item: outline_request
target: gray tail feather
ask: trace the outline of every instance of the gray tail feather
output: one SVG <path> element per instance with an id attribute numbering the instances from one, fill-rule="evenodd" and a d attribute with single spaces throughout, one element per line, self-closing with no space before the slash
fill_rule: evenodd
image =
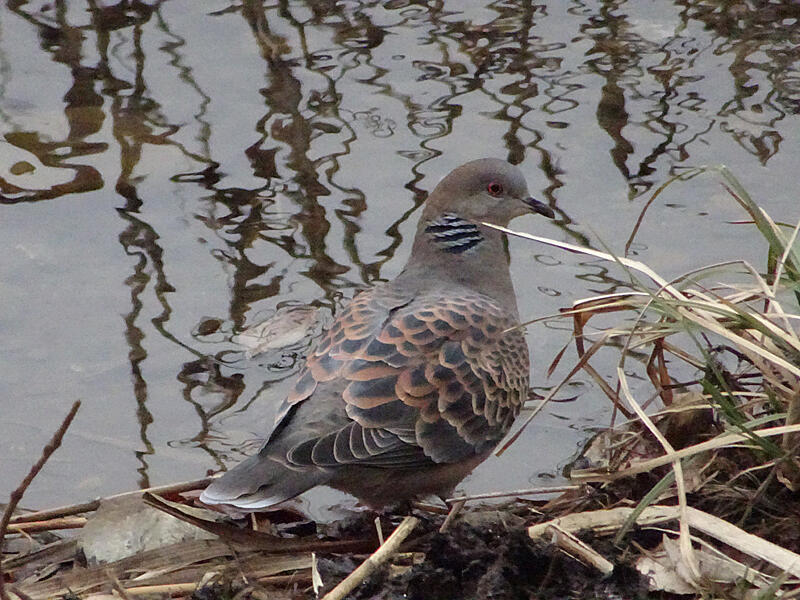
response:
<path id="1" fill-rule="evenodd" d="M 268 507 L 292 498 L 317 485 L 325 483 L 331 475 L 318 468 L 312 467 L 293 469 L 261 453 L 248 458 L 214 481 L 202 493 L 199 500 L 207 504 L 228 504 L 244 509 L 255 510 Z"/>

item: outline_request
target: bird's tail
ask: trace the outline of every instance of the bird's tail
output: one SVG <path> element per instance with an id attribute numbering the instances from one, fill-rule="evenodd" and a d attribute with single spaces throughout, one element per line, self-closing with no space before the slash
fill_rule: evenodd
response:
<path id="1" fill-rule="evenodd" d="M 248 458 L 214 481 L 202 493 L 199 500 L 207 504 L 229 504 L 247 510 L 257 510 L 274 505 L 294 497 L 305 491 L 330 479 L 330 474 L 321 469 L 313 467 L 291 468 L 267 455 L 263 451 Z"/>

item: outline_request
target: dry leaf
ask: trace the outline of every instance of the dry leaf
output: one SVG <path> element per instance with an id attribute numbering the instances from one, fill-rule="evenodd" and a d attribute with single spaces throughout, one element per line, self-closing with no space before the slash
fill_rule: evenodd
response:
<path id="1" fill-rule="evenodd" d="M 674 594 L 686 595 L 695 593 L 695 588 L 689 583 L 681 577 L 676 569 L 664 552 L 649 556 L 643 556 L 636 563 L 636 568 L 645 579 L 649 590 L 652 591 L 661 591 Z"/>
<path id="2" fill-rule="evenodd" d="M 767 578 L 755 570 L 704 547 L 694 549 L 703 581 L 698 584 L 693 584 L 691 574 L 682 558 L 678 541 L 664 534 L 660 549 L 636 561 L 636 569 L 646 578 L 650 591 L 661 591 L 678 594 L 697 594 L 707 587 L 709 581 L 723 585 L 737 586 L 744 580 L 759 588 L 763 588 L 769 585 Z"/>

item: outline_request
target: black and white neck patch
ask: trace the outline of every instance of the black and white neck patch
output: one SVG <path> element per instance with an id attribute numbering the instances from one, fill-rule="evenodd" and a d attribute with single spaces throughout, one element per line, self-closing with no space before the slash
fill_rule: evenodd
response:
<path id="1" fill-rule="evenodd" d="M 454 253 L 462 253 L 475 247 L 484 240 L 477 226 L 473 223 L 451 213 L 445 213 L 427 225 L 425 230 L 432 238 L 445 252 Z"/>

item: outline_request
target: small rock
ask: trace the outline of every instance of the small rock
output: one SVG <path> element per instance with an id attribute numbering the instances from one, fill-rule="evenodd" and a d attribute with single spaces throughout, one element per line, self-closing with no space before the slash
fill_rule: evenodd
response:
<path id="1" fill-rule="evenodd" d="M 214 539 L 216 536 L 147 505 L 139 496 L 126 496 L 120 498 L 105 500 L 83 528 L 79 540 L 79 544 L 89 564 L 112 562 L 145 551 L 192 539 Z"/>

